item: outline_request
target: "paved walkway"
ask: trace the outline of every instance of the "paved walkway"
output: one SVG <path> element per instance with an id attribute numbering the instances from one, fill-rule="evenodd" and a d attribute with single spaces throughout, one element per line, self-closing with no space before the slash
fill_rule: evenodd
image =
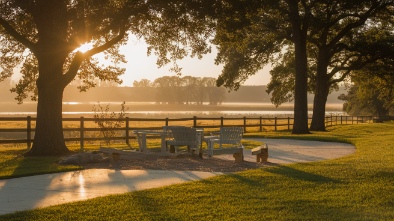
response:
<path id="1" fill-rule="evenodd" d="M 42 175 L 3 180 L 0 180 L 0 215 L 10 213 L 17 211 L 27 210 L 94 198 L 102 196 L 165 186 L 191 181 L 203 179 L 223 174 L 218 172 L 180 171 L 140 170 L 119 170 L 97 169 Z M 283 164 L 287 164 L 299 162 L 310 162 L 338 158 L 355 152 L 355 147 L 348 144 L 325 142 L 292 140 L 280 139 L 252 139 L 268 143 L 269 149 L 269 156 L 268 161 L 272 163 Z M 256 158 L 252 156 L 250 150 L 245 150 L 245 160 L 255 162 Z M 233 155 L 219 155 L 215 157 L 234 161 Z"/>

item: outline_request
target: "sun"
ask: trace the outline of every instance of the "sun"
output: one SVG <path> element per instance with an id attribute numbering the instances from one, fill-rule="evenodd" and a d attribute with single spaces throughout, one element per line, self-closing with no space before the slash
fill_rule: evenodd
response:
<path id="1" fill-rule="evenodd" d="M 93 44 L 91 43 L 85 43 L 83 44 L 78 48 L 74 51 L 78 51 L 84 53 L 93 48 Z"/>

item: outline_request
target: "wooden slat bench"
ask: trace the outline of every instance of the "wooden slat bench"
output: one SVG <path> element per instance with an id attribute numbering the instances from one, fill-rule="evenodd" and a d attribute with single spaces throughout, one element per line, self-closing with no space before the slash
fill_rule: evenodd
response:
<path id="1" fill-rule="evenodd" d="M 244 148 L 242 144 L 243 128 L 241 127 L 221 127 L 219 132 L 211 134 L 217 136 L 211 136 L 205 137 L 205 141 L 207 142 L 208 146 L 208 156 L 210 157 L 216 154 L 228 154 L 232 153 L 235 161 L 240 162 L 244 161 L 243 150 Z M 219 149 L 215 149 L 214 146 L 215 142 L 219 144 Z"/>

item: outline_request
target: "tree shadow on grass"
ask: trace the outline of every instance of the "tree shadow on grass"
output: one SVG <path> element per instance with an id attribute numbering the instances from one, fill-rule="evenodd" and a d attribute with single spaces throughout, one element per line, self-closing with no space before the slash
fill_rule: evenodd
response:
<path id="1" fill-rule="evenodd" d="M 358 211 L 351 207 L 339 206 L 336 202 L 328 203 L 323 201 L 326 201 L 323 196 L 321 200 L 309 199 L 289 199 L 281 201 L 282 213 L 286 213 L 291 214 L 292 217 L 302 217 L 302 220 L 373 220 L 373 215 L 367 213 L 362 210 Z"/>
<path id="2" fill-rule="evenodd" d="M 62 165 L 60 170 L 58 162 L 60 159 L 60 157 L 48 157 L 50 156 L 42 157 L 28 157 L 20 156 L 20 159 L 15 159 L 11 160 L 12 163 L 17 164 L 11 176 L 14 178 L 26 176 L 29 176 L 45 174 L 62 172 L 73 171 L 82 169 L 82 167 L 74 165 Z"/>
<path id="3" fill-rule="evenodd" d="M 290 178 L 300 180 L 311 182 L 322 183 L 340 183 L 341 181 L 324 176 L 296 169 L 291 167 L 285 166 L 281 165 L 283 166 L 279 166 L 265 169 L 267 172 L 276 174 Z"/>

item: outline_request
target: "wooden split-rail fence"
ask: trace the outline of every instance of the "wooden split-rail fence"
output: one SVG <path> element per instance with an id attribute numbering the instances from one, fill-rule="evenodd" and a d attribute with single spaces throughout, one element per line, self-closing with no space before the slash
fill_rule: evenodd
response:
<path id="1" fill-rule="evenodd" d="M 111 140 L 123 140 L 128 144 L 131 139 L 136 139 L 133 134 L 133 130 L 143 129 L 148 130 L 160 130 L 163 126 L 178 125 L 191 126 L 197 128 L 203 128 L 207 131 L 219 130 L 220 127 L 231 126 L 243 127 L 244 132 L 258 131 L 279 130 L 291 130 L 293 125 L 294 118 L 290 117 L 255 117 L 227 118 L 221 117 L 213 118 L 197 117 L 196 116 L 189 118 L 131 118 L 127 117 L 122 119 L 102 119 L 79 117 L 81 118 L 63 118 L 63 129 L 66 142 L 79 142 L 82 151 L 86 141 L 102 141 L 108 139 L 108 137 L 104 137 L 101 132 L 108 130 L 118 131 L 116 136 L 111 137 Z M 36 121 L 35 117 L 28 116 L 26 117 L 0 117 L 0 144 L 15 144 L 26 143 L 28 150 L 34 141 L 35 125 Z M 369 122 L 373 122 L 375 118 L 371 116 L 342 116 L 330 115 L 325 118 L 326 126 L 342 124 L 356 124 Z M 108 129 L 104 128 L 99 128 L 95 122 L 99 121 L 121 121 L 121 127 Z M 95 133 L 94 137 L 91 133 Z"/>

